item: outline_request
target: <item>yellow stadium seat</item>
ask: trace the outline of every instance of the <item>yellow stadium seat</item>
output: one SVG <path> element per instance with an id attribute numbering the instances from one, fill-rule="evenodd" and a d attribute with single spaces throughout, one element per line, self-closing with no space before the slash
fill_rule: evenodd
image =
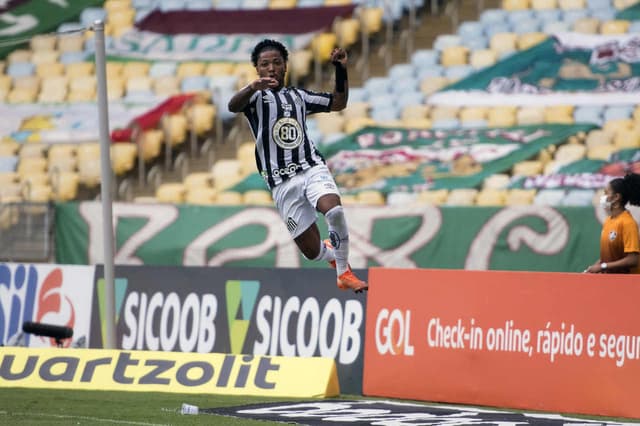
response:
<path id="1" fill-rule="evenodd" d="M 353 118 L 346 121 L 345 126 L 345 133 L 353 133 L 365 127 L 369 126 L 373 126 L 376 124 L 374 120 L 368 117 L 363 117 L 359 118 Z"/>
<path id="2" fill-rule="evenodd" d="M 594 129 L 589 132 L 586 139 L 585 144 L 588 148 L 601 145 L 610 145 L 613 143 L 613 139 L 614 133 L 600 129 Z"/>
<path id="3" fill-rule="evenodd" d="M 213 187 L 213 177 L 211 173 L 205 172 L 194 172 L 189 174 L 183 179 L 183 183 L 187 189 L 198 187 Z"/>
<path id="4" fill-rule="evenodd" d="M 176 75 L 180 78 L 199 76 L 203 75 L 205 70 L 205 63 L 201 62 L 183 62 L 179 63 L 176 71 Z"/>
<path id="5" fill-rule="evenodd" d="M 422 191 L 417 193 L 416 202 L 418 203 L 434 205 L 443 205 L 446 201 L 448 197 L 449 191 L 445 189 L 438 190 L 434 190 Z"/>
<path id="6" fill-rule="evenodd" d="M 56 47 L 57 38 L 53 35 L 40 35 L 36 35 L 31 39 L 30 44 L 31 49 L 34 53 L 42 51 L 55 51 Z"/>
<path id="7" fill-rule="evenodd" d="M 574 106 L 558 105 L 560 106 L 552 106 L 546 107 L 544 111 L 545 119 L 546 124 L 547 123 L 572 124 L 576 123 L 573 116 Z"/>
<path id="8" fill-rule="evenodd" d="M 574 22 L 573 29 L 574 32 L 586 34 L 597 34 L 599 31 L 600 21 L 595 18 L 580 18 Z"/>
<path id="9" fill-rule="evenodd" d="M 6 185 L 18 183 L 19 177 L 18 173 L 14 172 L 0 172 L 0 187 L 2 187 Z"/>
<path id="10" fill-rule="evenodd" d="M 450 191 L 445 204 L 455 206 L 469 206 L 474 204 L 478 193 L 478 190 L 471 188 L 458 188 Z"/>
<path id="11" fill-rule="evenodd" d="M 324 3 L 325 6 L 339 6 L 348 5 L 352 4 L 352 0 L 325 0 Z"/>
<path id="12" fill-rule="evenodd" d="M 148 71 L 150 67 L 150 64 L 146 62 L 139 62 L 131 61 L 133 62 L 128 62 L 123 65 L 122 72 L 122 77 L 126 79 L 130 79 L 136 77 L 144 77 L 148 75 Z"/>
<path id="13" fill-rule="evenodd" d="M 153 82 L 152 78 L 145 75 L 138 75 L 140 76 L 131 77 L 126 80 L 126 92 L 128 93 L 136 91 L 150 91 L 152 87 Z"/>
<path id="14" fill-rule="evenodd" d="M 556 9 L 558 5 L 556 0 L 531 0 L 531 8 L 537 10 Z"/>
<path id="15" fill-rule="evenodd" d="M 107 80 L 107 95 L 109 100 L 116 100 L 120 99 L 124 96 L 125 86 L 125 82 L 123 78 L 117 77 L 108 77 Z"/>
<path id="16" fill-rule="evenodd" d="M 269 7 L 271 9 L 290 9 L 295 7 L 296 5 L 296 0 L 270 0 Z"/>
<path id="17" fill-rule="evenodd" d="M 517 122 L 516 117 L 516 113 L 517 109 L 514 107 L 503 106 L 499 107 L 494 107 L 490 108 L 487 115 L 488 127 L 508 127 L 516 125 Z"/>
<path id="18" fill-rule="evenodd" d="M 481 206 L 501 206 L 505 205 L 507 191 L 503 189 L 485 188 L 478 193 L 476 200 L 476 205 Z"/>
<path id="19" fill-rule="evenodd" d="M 469 49 L 464 46 L 450 46 L 443 49 L 441 53 L 441 64 L 446 67 L 456 66 L 461 65 L 465 65 L 468 63 Z"/>
<path id="20" fill-rule="evenodd" d="M 40 51 L 34 51 L 31 58 L 31 62 L 36 65 L 47 64 L 52 64 L 57 63 L 59 55 L 58 51 L 52 50 L 42 50 Z"/>
<path id="21" fill-rule="evenodd" d="M 506 189 L 510 182 L 510 178 L 508 174 L 501 173 L 499 174 L 493 174 L 487 177 L 483 181 L 483 189 Z"/>
<path id="22" fill-rule="evenodd" d="M 46 150 L 47 150 L 47 146 L 43 144 L 31 143 L 26 144 L 22 144 L 19 151 L 19 159 L 32 158 L 44 158 Z"/>
<path id="23" fill-rule="evenodd" d="M 191 124 L 191 128 L 199 135 L 201 135 L 212 129 L 215 120 L 216 110 L 216 106 L 209 104 L 193 104 L 187 111 L 187 116 Z"/>
<path id="24" fill-rule="evenodd" d="M 195 205 L 210 205 L 214 204 L 217 195 L 217 191 L 210 187 L 186 187 L 185 203 Z"/>
<path id="25" fill-rule="evenodd" d="M 241 193 L 234 191 L 223 191 L 218 193 L 215 199 L 215 205 L 229 206 L 242 205 L 244 200 L 243 201 L 243 196 Z"/>
<path id="26" fill-rule="evenodd" d="M 471 52 L 469 61 L 470 65 L 477 69 L 484 68 L 495 64 L 498 58 L 497 54 L 494 50 L 488 49 L 482 49 L 478 50 L 475 50 Z"/>
<path id="27" fill-rule="evenodd" d="M 11 89 L 12 83 L 12 79 L 10 76 L 6 75 L 0 75 L 0 91 L 3 92 L 7 92 Z"/>
<path id="28" fill-rule="evenodd" d="M 233 75 L 235 64 L 230 62 L 212 62 L 207 65 L 204 72 L 204 75 L 209 76 L 222 76 Z"/>
<path id="29" fill-rule="evenodd" d="M 517 124 L 521 125 L 540 124 L 545 123 L 545 113 L 543 107 L 523 107 L 519 108 L 516 114 L 516 118 Z"/>
<path id="30" fill-rule="evenodd" d="M 346 48 L 351 46 L 355 44 L 360 38 L 360 20 L 353 18 L 343 18 L 335 21 L 334 28 L 334 32 L 337 36 L 337 41 L 339 46 Z"/>
<path id="31" fill-rule="evenodd" d="M 103 7 L 108 13 L 123 10 L 128 10 L 132 8 L 131 0 L 106 0 L 103 5 Z"/>
<path id="32" fill-rule="evenodd" d="M 638 4 L 638 0 L 613 0 L 613 4 L 614 6 L 617 10 L 621 10 L 636 4 L 637 2 Z"/>
<path id="33" fill-rule="evenodd" d="M 19 176 L 19 180 L 21 184 L 34 185 L 48 185 L 50 181 L 49 176 L 45 171 L 37 170 L 26 170 L 22 172 L 18 172 Z"/>
<path id="34" fill-rule="evenodd" d="M 615 134 L 613 142 L 614 146 L 620 149 L 636 148 L 640 148 L 640 132 L 636 129 L 619 129 Z"/>
<path id="35" fill-rule="evenodd" d="M 164 137 L 163 131 L 159 129 L 150 129 L 144 131 L 142 137 L 141 143 L 142 147 L 142 155 L 144 160 L 147 161 L 157 158 L 160 154 L 161 149 Z"/>
<path id="36" fill-rule="evenodd" d="M 257 72 L 255 68 L 252 63 L 248 62 L 244 63 L 240 63 L 236 64 L 233 70 L 233 75 L 238 78 L 238 87 L 242 87 L 257 78 Z"/>
<path id="37" fill-rule="evenodd" d="M 481 120 L 486 120 L 488 115 L 488 108 L 484 107 L 463 107 L 459 113 L 459 117 L 461 122 L 465 122 Z"/>
<path id="38" fill-rule="evenodd" d="M 71 91 L 95 93 L 96 89 L 97 82 L 94 76 L 85 76 L 83 77 L 77 77 L 69 80 L 69 87 Z"/>
<path id="39" fill-rule="evenodd" d="M 351 118 L 362 117 L 369 117 L 369 102 L 358 101 L 360 102 L 350 102 L 347 106 L 342 112 L 342 116 L 347 120 Z M 409 108 L 408 106 L 404 109 Z"/>
<path id="40" fill-rule="evenodd" d="M 169 141 L 172 147 L 181 144 L 185 142 L 188 129 L 188 125 L 186 116 L 182 113 L 178 113 L 169 115 L 166 119 L 166 124 L 168 127 L 167 129 L 169 133 Z"/>
<path id="41" fill-rule="evenodd" d="M 178 77 L 171 75 L 154 78 L 152 84 L 154 93 L 160 96 L 164 96 L 168 97 L 180 93 L 180 81 Z"/>
<path id="42" fill-rule="evenodd" d="M 240 182 L 243 178 L 241 165 L 239 161 L 234 159 L 220 159 L 213 164 L 211 171 L 213 178 L 214 187 L 219 190 L 223 191 Z"/>
<path id="43" fill-rule="evenodd" d="M 611 133 L 614 134 L 620 130 L 628 130 L 634 128 L 634 123 L 632 119 L 613 119 L 615 120 L 610 120 L 604 123 L 602 129 Z"/>
<path id="44" fill-rule="evenodd" d="M 422 104 L 418 104 L 416 105 L 409 105 L 403 108 L 401 115 L 401 120 L 418 119 L 426 119 L 428 115 L 430 110 L 429 106 Z"/>
<path id="45" fill-rule="evenodd" d="M 588 147 L 587 152 L 587 158 L 593 160 L 609 160 L 611 154 L 618 150 L 612 145 L 596 145 L 594 146 Z"/>
<path id="46" fill-rule="evenodd" d="M 609 21 L 605 21 L 601 23 L 600 29 L 600 33 L 604 35 L 626 34 L 628 31 L 630 26 L 630 22 L 625 20 L 611 20 Z"/>
<path id="47" fill-rule="evenodd" d="M 44 203 L 48 202 L 52 199 L 52 195 L 53 191 L 50 185 L 31 185 L 26 187 L 23 193 L 24 199 L 27 201 L 37 203 Z"/>
<path id="48" fill-rule="evenodd" d="M 9 64 L 19 62 L 31 62 L 32 51 L 25 49 L 17 49 L 8 54 L 7 61 Z"/>
<path id="49" fill-rule="evenodd" d="M 337 41 L 337 36 L 333 33 L 324 32 L 317 35 L 313 38 L 311 44 L 311 48 L 314 58 L 315 59 L 321 62 L 327 62 L 329 59 L 332 51 L 336 45 Z"/>
<path id="50" fill-rule="evenodd" d="M 90 76 L 94 75 L 94 71 L 95 67 L 94 63 L 90 62 L 79 62 L 66 65 L 66 73 L 67 77 L 71 80 L 79 77 Z"/>
<path id="51" fill-rule="evenodd" d="M 558 0 L 558 4 L 560 9 L 566 10 L 577 9 L 583 9 L 586 7 L 585 0 Z"/>
<path id="52" fill-rule="evenodd" d="M 6 101 L 11 104 L 28 103 L 33 103 L 36 99 L 37 94 L 37 90 L 27 89 L 15 88 L 9 92 L 7 96 Z"/>
<path id="53" fill-rule="evenodd" d="M 525 10 L 529 8 L 530 7 L 529 0 L 503 0 L 502 3 L 502 8 L 508 11 L 521 10 Z"/>
<path id="54" fill-rule="evenodd" d="M 512 189 L 507 192 L 505 201 L 505 205 L 511 206 L 520 205 L 532 205 L 536 194 L 536 190 L 532 189 Z"/>
<path id="55" fill-rule="evenodd" d="M 295 51 L 291 52 L 289 59 L 289 66 L 288 71 L 294 75 L 299 78 L 307 76 L 311 73 L 311 68 L 313 56 L 311 50 L 307 49 L 300 49 Z"/>
<path id="56" fill-rule="evenodd" d="M 385 205 L 385 198 L 383 194 L 379 191 L 375 190 L 363 190 L 356 195 L 357 203 L 365 205 L 378 206 Z"/>
<path id="57" fill-rule="evenodd" d="M 243 195 L 243 203 L 247 205 L 258 205 L 269 206 L 273 204 L 272 196 L 270 192 L 266 190 L 247 190 Z"/>
<path id="58" fill-rule="evenodd" d="M 73 172 L 59 172 L 52 174 L 51 178 L 53 197 L 54 201 L 68 201 L 73 200 L 77 197 L 79 183 L 80 179 L 78 174 Z"/>
<path id="59" fill-rule="evenodd" d="M 427 129 L 432 127 L 432 121 L 426 118 L 413 118 L 401 118 L 401 126 L 405 128 L 412 129 Z"/>
<path id="60" fill-rule="evenodd" d="M 505 53 L 511 52 L 516 50 L 516 45 L 518 38 L 518 34 L 509 32 L 507 33 L 497 33 L 491 36 L 489 44 L 490 49 L 495 52 L 497 56 L 499 56 Z"/>
<path id="61" fill-rule="evenodd" d="M 456 119 L 458 118 L 460 112 L 460 108 L 456 106 L 433 106 L 430 111 L 429 118 L 433 121 L 445 120 Z"/>
<path id="62" fill-rule="evenodd" d="M 21 146 L 17 143 L 13 141 L 3 141 L 5 142 L 0 142 L 0 156 L 11 156 L 15 155 L 20 147 Z"/>
<path id="63" fill-rule="evenodd" d="M 513 170 L 512 174 L 516 176 L 533 176 L 538 175 L 542 172 L 543 168 L 542 162 L 534 160 L 524 161 L 517 163 L 513 166 Z"/>
<path id="64" fill-rule="evenodd" d="M 115 175 L 119 176 L 133 169 L 136 163 L 137 155 L 137 147 L 134 143 L 124 142 L 115 143 L 110 145 L 110 150 L 112 169 Z"/>
<path id="65" fill-rule="evenodd" d="M 448 78 L 439 76 L 435 76 L 433 77 L 427 77 L 422 80 L 420 84 L 420 88 L 421 92 L 427 95 L 430 95 L 440 90 L 449 84 Z"/>
<path id="66" fill-rule="evenodd" d="M 548 38 L 548 35 L 543 33 L 537 32 L 532 33 L 527 33 L 519 35 L 516 42 L 516 46 L 518 50 L 525 50 L 530 48 L 542 42 Z"/>
<path id="67" fill-rule="evenodd" d="M 122 73 L 124 66 L 125 65 L 121 62 L 108 61 L 106 64 L 106 72 L 107 78 L 117 78 L 122 77 Z"/>
<path id="68" fill-rule="evenodd" d="M 379 7 L 364 7 L 360 12 L 360 17 L 362 22 L 362 26 L 365 32 L 370 35 L 378 33 L 382 28 L 384 12 L 383 8 Z"/>
<path id="69" fill-rule="evenodd" d="M 58 36 L 58 42 L 57 40 L 58 49 L 61 53 L 68 52 L 79 52 L 83 51 L 84 45 L 84 37 L 80 34 L 68 34 Z"/>
<path id="70" fill-rule="evenodd" d="M 181 183 L 164 183 L 159 185 L 156 191 L 155 196 L 158 202 L 165 203 L 184 203 L 185 200 L 186 190 L 185 186 Z"/>
<path id="71" fill-rule="evenodd" d="M 57 62 L 52 63 L 43 63 L 36 66 L 36 75 L 41 78 L 51 77 L 58 76 L 63 76 L 65 72 L 65 65 Z"/>
<path id="72" fill-rule="evenodd" d="M 587 149 L 585 145 L 575 144 L 566 144 L 559 146 L 553 158 L 557 162 L 566 164 L 575 161 L 582 159 L 586 154 Z"/>

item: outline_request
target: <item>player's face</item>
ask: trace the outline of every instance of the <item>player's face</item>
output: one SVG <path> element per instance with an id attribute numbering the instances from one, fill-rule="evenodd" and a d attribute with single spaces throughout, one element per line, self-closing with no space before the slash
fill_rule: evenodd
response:
<path id="1" fill-rule="evenodd" d="M 268 49 L 261 52 L 258 58 L 256 69 L 259 77 L 268 77 L 276 79 L 279 84 L 278 88 L 283 86 L 286 72 L 286 63 L 280 52 L 277 50 Z"/>

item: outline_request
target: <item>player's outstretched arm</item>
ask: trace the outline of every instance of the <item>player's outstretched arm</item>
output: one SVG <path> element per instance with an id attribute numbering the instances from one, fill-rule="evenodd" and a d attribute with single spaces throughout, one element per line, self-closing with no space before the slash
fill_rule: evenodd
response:
<path id="1" fill-rule="evenodd" d="M 259 90 L 264 90 L 277 87 L 278 83 L 276 79 L 268 77 L 262 77 L 253 81 L 238 91 L 229 101 L 228 106 L 229 111 L 236 113 L 241 112 L 246 107 L 254 93 Z"/>
<path id="2" fill-rule="evenodd" d="M 333 93 L 333 100 L 331 108 L 332 111 L 341 111 L 347 106 L 348 96 L 348 86 L 347 65 L 348 57 L 346 51 L 341 48 L 336 48 L 332 51 L 330 59 L 335 68 L 335 85 Z"/>

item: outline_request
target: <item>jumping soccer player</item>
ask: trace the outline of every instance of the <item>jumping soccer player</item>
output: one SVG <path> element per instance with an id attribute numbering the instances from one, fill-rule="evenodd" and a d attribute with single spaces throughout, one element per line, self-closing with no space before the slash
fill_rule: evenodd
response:
<path id="1" fill-rule="evenodd" d="M 348 262 L 349 239 L 347 226 L 338 188 L 323 158 L 306 132 L 306 115 L 320 112 L 341 111 L 346 107 L 348 98 L 347 57 L 346 51 L 338 47 L 332 51 L 330 60 L 335 67 L 335 87 L 333 93 L 317 93 L 295 87 L 284 87 L 288 56 L 287 48 L 279 42 L 267 39 L 258 43 L 252 51 L 251 60 L 257 71 L 258 78 L 239 90 L 228 103 L 229 110 L 236 113 L 243 112 L 248 121 L 256 143 L 256 161 L 258 170 L 270 189 L 277 208 L 297 246 L 306 258 L 318 261 L 327 261 L 337 269 L 337 286 L 341 289 L 351 289 L 358 293 L 368 289 L 368 285 L 353 274 Z M 317 218 L 316 210 L 323 214 L 328 225 L 329 240 L 322 241 L 316 222 Z"/>

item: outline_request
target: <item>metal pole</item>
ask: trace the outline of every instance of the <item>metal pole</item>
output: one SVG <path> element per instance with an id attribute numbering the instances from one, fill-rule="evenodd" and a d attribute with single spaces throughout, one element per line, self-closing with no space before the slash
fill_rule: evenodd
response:
<path id="1" fill-rule="evenodd" d="M 93 27 L 95 34 L 95 54 L 97 85 L 101 162 L 101 197 L 103 221 L 103 226 L 105 298 L 105 332 L 104 341 L 107 349 L 116 349 L 115 324 L 115 300 L 114 277 L 114 238 L 112 218 L 112 172 L 110 156 L 110 147 L 111 143 L 108 124 L 108 109 L 106 75 L 104 23 L 100 20 L 95 20 Z"/>

